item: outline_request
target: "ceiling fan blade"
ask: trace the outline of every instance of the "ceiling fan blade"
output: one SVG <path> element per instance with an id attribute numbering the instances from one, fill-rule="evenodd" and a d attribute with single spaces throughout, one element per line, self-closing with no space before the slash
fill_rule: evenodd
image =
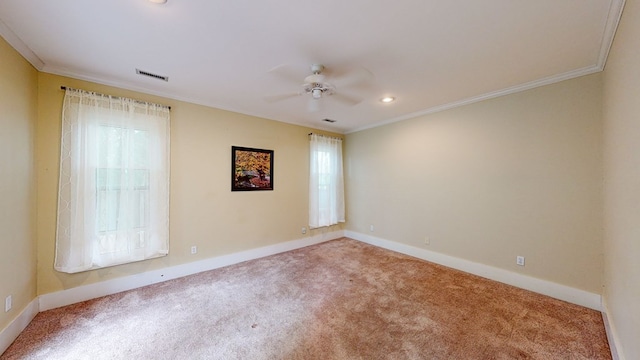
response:
<path id="1" fill-rule="evenodd" d="M 302 94 L 298 92 L 296 93 L 291 93 L 276 95 L 272 95 L 263 97 L 263 99 L 267 102 L 271 103 L 285 100 L 291 98 L 296 97 L 301 95 Z"/>
<path id="2" fill-rule="evenodd" d="M 275 67 L 268 72 L 271 73 L 283 79 L 296 84 L 300 84 L 300 82 L 304 75 L 300 74 L 293 66 L 287 64 L 283 64 Z"/>
<path id="3" fill-rule="evenodd" d="M 363 101 L 363 99 L 359 97 L 337 93 L 333 93 L 330 97 L 346 105 L 353 106 Z"/>
<path id="4" fill-rule="evenodd" d="M 329 81 L 337 88 L 346 87 L 351 86 L 370 81 L 373 77 L 373 74 L 368 70 L 364 68 L 358 68 L 358 69 L 332 79 Z"/>

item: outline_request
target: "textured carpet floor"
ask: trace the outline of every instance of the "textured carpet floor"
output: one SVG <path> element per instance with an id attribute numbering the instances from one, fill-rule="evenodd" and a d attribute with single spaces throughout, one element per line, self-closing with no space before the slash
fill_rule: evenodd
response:
<path id="1" fill-rule="evenodd" d="M 595 311 L 495 282 L 348 239 L 339 239 L 317 245 L 40 313 L 0 358 L 5 359 L 453 359 L 611 359 L 601 314 Z"/>

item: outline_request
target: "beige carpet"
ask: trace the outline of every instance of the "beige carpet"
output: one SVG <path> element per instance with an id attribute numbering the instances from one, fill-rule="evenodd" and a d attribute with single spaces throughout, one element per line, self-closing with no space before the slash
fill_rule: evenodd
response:
<path id="1" fill-rule="evenodd" d="M 40 313 L 0 359 L 452 359 L 611 359 L 601 314 L 595 311 L 474 276 L 348 239 L 338 239 L 333 241 L 285 253 Z"/>

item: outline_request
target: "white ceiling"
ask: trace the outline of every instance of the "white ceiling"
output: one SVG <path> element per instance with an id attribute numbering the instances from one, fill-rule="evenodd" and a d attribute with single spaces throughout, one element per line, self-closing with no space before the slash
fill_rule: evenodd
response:
<path id="1" fill-rule="evenodd" d="M 622 9 L 624 0 L 404 0 L 392 1 L 350 0 L 232 0 L 170 0 L 161 6 L 145 0 L 89 1 L 85 0 L 1 0 L 0 5 L 0 34 L 39 70 L 276 120 L 343 133 L 355 131 L 602 70 Z M 338 93 L 364 99 L 358 105 L 348 106 L 331 96 L 322 98 L 320 112 L 308 112 L 308 94 L 273 103 L 266 102 L 263 96 L 299 92 L 312 63 L 322 63 L 333 78 L 355 69 L 366 68 L 374 75 L 371 80 L 360 85 L 336 89 Z M 290 81 L 269 70 L 283 64 L 299 81 Z M 135 68 L 170 77 L 167 82 L 137 75 Z M 378 100 L 385 95 L 397 97 L 395 103 L 383 104 Z M 321 122 L 325 118 L 337 120 L 334 124 Z"/>

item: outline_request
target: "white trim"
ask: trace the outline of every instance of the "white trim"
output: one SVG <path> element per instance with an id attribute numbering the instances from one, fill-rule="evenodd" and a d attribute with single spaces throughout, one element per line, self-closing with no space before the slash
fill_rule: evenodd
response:
<path id="1" fill-rule="evenodd" d="M 591 66 L 579 69 L 522 84 L 464 99 L 426 109 L 384 121 L 350 130 L 344 133 L 349 134 L 398 122 L 419 117 L 479 102 L 536 88 L 588 75 L 602 71 L 602 68 L 598 65 Z"/>
<path id="2" fill-rule="evenodd" d="M 237 113 L 295 125 L 301 125 L 293 120 L 286 120 L 273 118 L 265 118 L 263 114 L 242 109 L 225 104 L 220 103 L 207 99 L 195 96 L 183 96 L 178 93 L 162 91 L 145 86 L 142 84 L 134 84 L 120 80 L 114 80 L 98 76 L 90 75 L 61 67 L 45 64 L 40 70 L 41 72 L 75 79 L 137 92 L 141 93 L 189 103 Z M 336 131 L 331 129 L 325 127 L 327 131 Z"/>
<path id="3" fill-rule="evenodd" d="M 600 49 L 596 63 L 587 67 L 504 89 L 483 94 L 473 97 L 434 107 L 377 123 L 342 132 L 348 134 L 397 122 L 454 108 L 477 102 L 523 91 L 538 87 L 598 72 L 604 69 L 625 4 L 625 0 L 612 0 L 602 36 Z M 260 117 L 264 116 L 243 110 L 239 110 L 224 104 L 219 104 L 206 99 L 180 96 L 177 94 L 158 91 L 141 86 L 120 81 L 116 81 L 90 75 L 83 74 L 63 68 L 52 66 L 43 62 L 7 25 L 0 21 L 0 35 L 29 62 L 39 71 L 121 88 L 182 101 Z M 270 119 L 273 120 L 298 125 L 293 121 L 284 121 L 280 119 Z"/>
<path id="4" fill-rule="evenodd" d="M 601 47 L 597 65 L 602 70 L 604 70 L 609 53 L 621 18 L 625 3 L 625 0 L 613 0 L 610 5 L 609 11 L 601 43 Z"/>
<path id="5" fill-rule="evenodd" d="M 347 230 L 340 230 L 315 235 L 310 237 L 253 249 L 153 271 L 42 295 L 35 299 L 4 329 L 0 333 L 0 355 L 4 352 L 39 312 L 95 298 L 141 287 L 235 264 L 313 245 L 345 236 L 362 242 L 422 259 L 549 296 L 600 311 L 604 310 L 603 317 L 612 355 L 614 360 L 625 360 L 624 356 L 616 349 L 619 342 L 615 326 L 611 323 L 606 315 L 606 303 L 601 303 L 601 296 L 581 290 L 515 273 L 497 268 L 391 241 Z"/>
<path id="6" fill-rule="evenodd" d="M 344 236 L 376 246 L 408 255 L 483 277 L 565 301 L 600 311 L 602 312 L 601 295 L 560 284 L 524 275 L 506 270 L 435 252 L 400 243 L 356 232 L 346 230 Z"/>
<path id="7" fill-rule="evenodd" d="M 610 319 L 608 315 L 610 313 L 609 309 L 607 305 L 606 297 L 603 297 L 602 305 L 603 309 L 602 314 L 608 341 L 612 356 L 612 360 L 625 360 L 625 357 L 620 346 L 620 339 L 616 328 L 614 323 Z"/>
<path id="8" fill-rule="evenodd" d="M 343 230 L 318 234 L 311 237 L 290 241 L 211 258 L 143 273 L 77 287 L 52 293 L 44 294 L 39 297 L 40 311 L 44 311 L 112 294 L 174 279 L 243 262 L 297 249 L 342 237 Z"/>
<path id="9" fill-rule="evenodd" d="M 547 85 L 603 71 L 605 67 L 607 58 L 614 40 L 615 34 L 621 18 L 625 3 L 625 0 L 612 0 L 610 6 L 602 36 L 600 49 L 596 63 L 586 67 L 567 72 L 554 75 L 541 79 L 499 90 L 482 94 L 476 96 L 429 108 L 416 112 L 373 124 L 346 131 L 343 133 L 348 134 L 382 126 L 397 122 L 443 111 L 486 100 L 520 92 Z"/>
<path id="10" fill-rule="evenodd" d="M 37 298 L 30 302 L 16 318 L 6 327 L 0 332 L 0 354 L 4 353 L 7 349 L 39 312 L 39 303 Z"/>
<path id="11" fill-rule="evenodd" d="M 41 72 L 44 66 L 44 62 L 21 40 L 5 23 L 0 20 L 0 35 L 19 53 L 30 63 L 38 70 Z"/>

